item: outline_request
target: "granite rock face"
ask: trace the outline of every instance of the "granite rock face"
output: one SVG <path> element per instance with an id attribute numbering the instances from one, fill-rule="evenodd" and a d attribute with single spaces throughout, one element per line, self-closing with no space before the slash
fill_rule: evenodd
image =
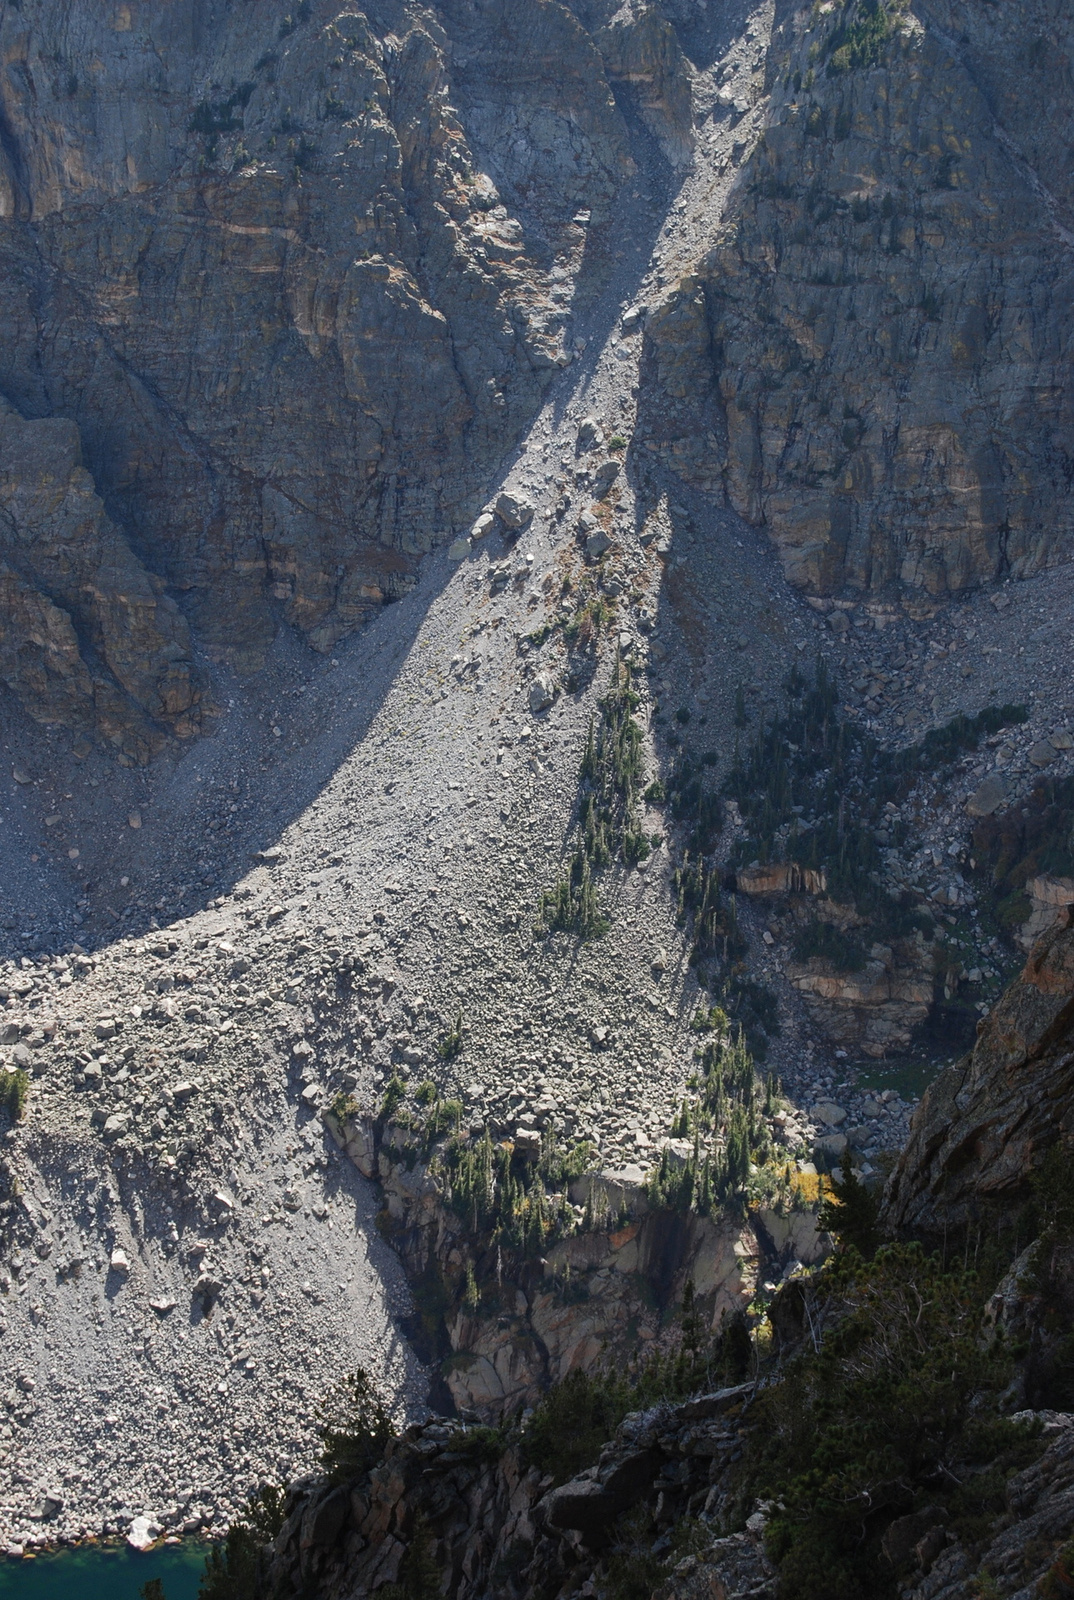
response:
<path id="1" fill-rule="evenodd" d="M 79 9 L 44 0 L 0 15 L 0 394 L 19 419 L 53 428 L 65 454 L 85 457 L 84 491 L 98 495 L 113 571 L 147 599 L 117 602 L 143 611 L 122 669 L 47 566 L 24 559 L 3 581 L 5 678 L 37 719 L 97 726 L 105 683 L 132 751 L 198 725 L 190 645 L 246 671 L 258 669 L 280 625 L 290 625 L 321 653 L 410 586 L 421 555 L 471 523 L 505 450 L 531 419 L 552 374 L 571 359 L 570 299 L 587 272 L 586 254 L 635 168 L 613 81 L 640 100 L 661 137 L 688 148 L 691 94 L 669 25 L 620 17 L 601 46 L 596 42 L 614 7 L 584 22 L 559 3 L 416 6 L 304 0 L 293 8 L 155 0 Z"/>
<path id="2" fill-rule="evenodd" d="M 1002 7 L 931 3 L 889 4 L 876 15 L 853 1 L 819 7 L 778 6 L 763 88 L 769 99 L 765 129 L 745 165 L 717 244 L 653 311 L 646 326 L 645 443 L 690 483 L 721 494 L 777 543 L 789 580 L 817 594 L 865 591 L 951 593 L 1003 576 L 1035 571 L 1069 549 L 1072 515 L 1067 477 L 1074 423 L 1070 367 L 1074 267 L 1069 163 L 1059 153 L 1070 144 L 1069 64 L 1074 25 L 1069 11 L 1043 0 Z"/>
<path id="3" fill-rule="evenodd" d="M 834 1043 L 878 1059 L 909 1046 L 915 1029 L 924 1022 L 933 998 L 933 977 L 920 941 L 902 940 L 892 946 L 875 946 L 861 972 L 851 973 L 839 972 L 830 961 L 815 957 L 787 965 L 787 975 L 794 989 L 803 996 L 812 1020 Z"/>
<path id="4" fill-rule="evenodd" d="M 146 759 L 161 743 L 167 732 L 186 739 L 201 727 L 204 697 L 191 660 L 190 629 L 159 578 L 149 572 L 107 516 L 81 459 L 78 429 L 61 417 L 26 421 L 0 400 L 0 678 L 34 714 L 116 743 L 128 759 Z"/>
<path id="5" fill-rule="evenodd" d="M 762 1211 L 747 1219 L 678 1217 L 648 1203 L 641 1169 L 585 1175 L 570 1185 L 570 1197 L 589 1213 L 588 1227 L 552 1244 L 538 1264 L 473 1232 L 453 1208 L 435 1157 L 430 1161 L 405 1126 L 352 1110 L 343 1118 L 328 1108 L 321 1114 L 332 1138 L 366 1177 L 378 1179 L 386 1199 L 379 1226 L 400 1256 L 413 1282 L 439 1281 L 445 1289 L 441 1339 L 451 1353 L 444 1367 L 446 1386 L 458 1411 L 492 1420 L 537 1402 L 548 1386 L 576 1370 L 589 1370 L 612 1358 L 627 1361 L 639 1338 L 644 1343 L 659 1337 L 661 1311 L 680 1303 L 687 1279 L 695 1285 L 697 1314 L 713 1333 L 748 1306 L 764 1269 L 780 1272 L 793 1261 L 820 1261 L 829 1249 L 827 1237 L 817 1232 L 814 1213 Z M 468 1296 L 463 1262 L 470 1262 L 478 1286 L 495 1281 L 494 1312 Z M 515 1134 L 515 1146 L 522 1149 L 526 1135 Z"/>
<path id="6" fill-rule="evenodd" d="M 1074 191 L 1069 174 L 1071 16 L 1051 0 L 984 8 L 958 0 L 777 6 L 765 72 L 711 105 L 700 85 L 720 36 L 767 37 L 768 25 L 709 0 L 537 0 L 301 1 L 289 12 L 243 0 L 127 0 L 74 13 L 60 0 L 30 0 L 0 15 L 0 395 L 22 420 L 70 423 L 124 562 L 155 595 L 159 643 L 134 639 L 121 671 L 45 572 L 25 562 L 3 584 L 4 676 L 35 718 L 98 731 L 139 761 L 170 736 L 204 726 L 205 686 L 192 661 L 258 671 L 281 627 L 324 653 L 411 586 L 424 553 L 459 541 L 490 500 L 502 462 L 536 416 L 553 375 L 579 352 L 571 317 L 607 279 L 628 188 L 697 163 L 701 117 L 743 118 L 753 101 L 767 107 L 761 139 L 744 136 L 732 204 L 699 200 L 681 228 L 692 271 L 662 300 L 648 298 L 635 464 L 655 456 L 771 533 L 791 581 L 815 591 L 952 591 L 1045 565 L 1069 547 L 1074 416 L 1070 373 Z M 66 663 L 62 695 L 33 668 L 47 636 Z M 163 693 L 159 651 L 174 648 Z"/>
<path id="7" fill-rule="evenodd" d="M 1028 1197 L 1028 1179 L 1055 1142 L 1074 1137 L 1074 1058 L 1070 1049 L 1074 1027 L 1074 930 L 1061 926 L 1036 945 L 1022 973 L 983 1022 L 972 1054 L 943 1071 L 927 1090 L 913 1118 L 910 1137 L 888 1186 L 883 1209 L 891 1228 L 932 1233 L 965 1225 L 989 1206 L 1016 1207 Z"/>

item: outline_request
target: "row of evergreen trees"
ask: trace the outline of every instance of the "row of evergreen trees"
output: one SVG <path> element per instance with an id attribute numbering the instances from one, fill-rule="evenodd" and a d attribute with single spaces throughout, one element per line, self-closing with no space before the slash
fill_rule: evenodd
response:
<path id="1" fill-rule="evenodd" d="M 777 1086 L 771 1077 L 762 1083 L 743 1035 L 719 1006 L 700 1010 L 693 1025 L 705 1037 L 697 1053 L 697 1071 L 690 1081 L 693 1095 L 683 1099 L 671 1131 L 676 1138 L 692 1140 L 692 1148 L 685 1161 L 665 1148 L 659 1165 L 650 1176 L 648 1190 L 651 1203 L 685 1212 L 693 1210 L 707 1216 L 717 1208 L 742 1199 L 747 1188 L 751 1165 L 763 1163 L 771 1152 L 763 1116 L 775 1110 Z"/>
<path id="2" fill-rule="evenodd" d="M 589 1146 L 578 1146 L 570 1153 L 565 1152 L 550 1132 L 543 1137 L 540 1157 L 531 1166 L 517 1160 L 508 1144 L 495 1144 L 486 1126 L 479 1139 L 451 1139 L 441 1157 L 440 1168 L 450 1205 L 484 1249 L 497 1248 L 518 1256 L 540 1256 L 554 1241 L 575 1229 L 575 1218 L 564 1188 L 570 1176 L 579 1174 L 589 1159 Z"/>
<path id="3" fill-rule="evenodd" d="M 611 687 L 600 703 L 599 723 L 591 721 L 579 772 L 580 799 L 574 851 L 567 872 L 541 898 L 537 924 L 539 933 L 565 931 L 587 940 L 602 936 L 610 925 L 600 903 L 598 875 L 617 860 L 628 867 L 647 858 L 652 847 L 640 824 L 639 807 L 644 771 L 642 730 L 634 718 L 640 699 L 632 686 L 630 666 L 616 654 Z"/>

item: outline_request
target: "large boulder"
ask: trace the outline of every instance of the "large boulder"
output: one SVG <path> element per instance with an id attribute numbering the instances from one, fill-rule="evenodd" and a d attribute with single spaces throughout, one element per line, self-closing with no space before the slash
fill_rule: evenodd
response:
<path id="1" fill-rule="evenodd" d="M 617 1456 L 599 1475 L 585 1474 L 550 1492 L 540 1504 L 547 1527 L 561 1531 L 576 1530 L 588 1541 L 601 1538 L 615 1519 L 649 1489 L 662 1461 L 659 1451 L 644 1449 Z"/>
<path id="2" fill-rule="evenodd" d="M 515 493 L 505 491 L 498 496 L 494 510 L 509 531 L 518 532 L 529 524 L 534 514 L 533 504 L 525 497 Z"/>
<path id="3" fill-rule="evenodd" d="M 550 708 L 555 698 L 555 683 L 550 673 L 540 672 L 534 678 L 529 688 L 528 699 L 529 708 L 532 714 L 536 715 Z"/>
<path id="4" fill-rule="evenodd" d="M 334 1489 L 323 1498 L 314 1502 L 307 1511 L 302 1522 L 300 1541 L 303 1548 L 332 1546 L 339 1537 L 350 1512 L 350 1488 L 345 1485 Z"/>

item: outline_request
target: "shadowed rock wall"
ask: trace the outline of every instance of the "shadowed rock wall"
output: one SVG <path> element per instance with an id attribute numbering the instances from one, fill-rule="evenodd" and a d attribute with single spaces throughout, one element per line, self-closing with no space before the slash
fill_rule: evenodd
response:
<path id="1" fill-rule="evenodd" d="M 108 517 L 117 563 L 179 604 L 164 633 L 186 660 L 192 634 L 211 656 L 256 671 L 282 622 L 323 652 L 412 583 L 418 559 L 472 516 L 506 447 L 524 429 L 557 366 L 569 362 L 569 303 L 591 232 L 609 217 L 618 187 L 634 173 L 626 129 L 595 41 L 567 7 L 553 3 L 420 6 L 298 0 L 290 13 L 266 0 L 134 0 L 91 9 L 40 0 L 0 12 L 0 392 L 22 419 L 65 418 L 64 450 L 82 451 Z M 56 583 L 40 528 L 0 599 L 0 655 L 4 679 L 35 717 L 92 727 L 141 760 L 154 741 L 199 720 L 173 686 L 162 696 L 129 681 L 154 676 L 155 643 L 122 671 L 107 650 L 83 637 L 82 614 Z M 653 117 L 663 116 L 660 84 L 682 64 L 658 28 L 630 50 L 631 25 L 618 29 L 622 72 L 642 73 Z M 67 664 L 62 695 L 26 667 L 44 614 Z M 8 454 L 8 471 L 33 495 L 37 463 Z M 689 88 L 683 128 L 664 115 L 661 132 L 689 141 Z M 98 711 L 105 683 L 126 717 Z M 571 220 L 584 204 L 591 229 Z"/>
<path id="2" fill-rule="evenodd" d="M 927 1090 L 913 1118 L 910 1136 L 885 1195 L 885 1213 L 890 1227 L 934 1234 L 974 1222 L 989 1206 L 1014 1212 L 1029 1196 L 1029 1180 L 1049 1150 L 1060 1140 L 1068 1145 L 1074 1133 L 1072 1106 L 1074 1010 L 1074 931 L 1064 926 L 1053 931 L 1036 946 L 1021 974 L 982 1023 L 973 1052 L 943 1071 Z"/>
<path id="3" fill-rule="evenodd" d="M 126 568 L 155 593 L 159 637 L 109 652 L 44 562 L 45 534 L 26 541 L 0 596 L 0 672 L 30 713 L 111 739 L 132 761 L 205 722 L 198 653 L 256 672 L 282 624 L 324 652 L 412 584 L 421 555 L 466 527 L 574 346 L 572 311 L 604 281 L 641 139 L 667 175 L 696 158 L 695 118 L 709 114 L 699 74 L 732 13 L 716 0 L 616 6 L 609 0 L 296 1 L 290 13 L 268 0 L 115 0 L 96 8 L 30 0 L 0 11 L 0 393 L 19 419 L 69 421 Z M 760 97 L 767 105 L 766 131 L 744 164 L 728 217 L 685 217 L 685 235 L 719 240 L 649 316 L 636 447 L 733 506 L 777 541 L 790 580 L 815 591 L 954 591 L 1055 561 L 1069 548 L 1074 442 L 1071 360 L 1074 217 L 1071 14 L 1055 0 L 996 6 L 945 0 L 851 0 L 805 8 L 779 4 Z M 30 669 L 47 634 L 66 661 L 63 694 Z M 9 457 L 10 482 L 37 467 Z"/>

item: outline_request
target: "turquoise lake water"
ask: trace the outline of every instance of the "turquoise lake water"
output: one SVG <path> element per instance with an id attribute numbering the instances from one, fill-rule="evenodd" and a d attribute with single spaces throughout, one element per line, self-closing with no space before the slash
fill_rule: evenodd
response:
<path id="1" fill-rule="evenodd" d="M 0 1600 L 138 1600 L 142 1586 L 151 1578 L 161 1579 L 167 1600 L 195 1600 L 205 1562 L 206 1546 L 193 1544 L 138 1554 L 125 1548 L 86 1548 L 20 1561 L 0 1560 Z"/>

